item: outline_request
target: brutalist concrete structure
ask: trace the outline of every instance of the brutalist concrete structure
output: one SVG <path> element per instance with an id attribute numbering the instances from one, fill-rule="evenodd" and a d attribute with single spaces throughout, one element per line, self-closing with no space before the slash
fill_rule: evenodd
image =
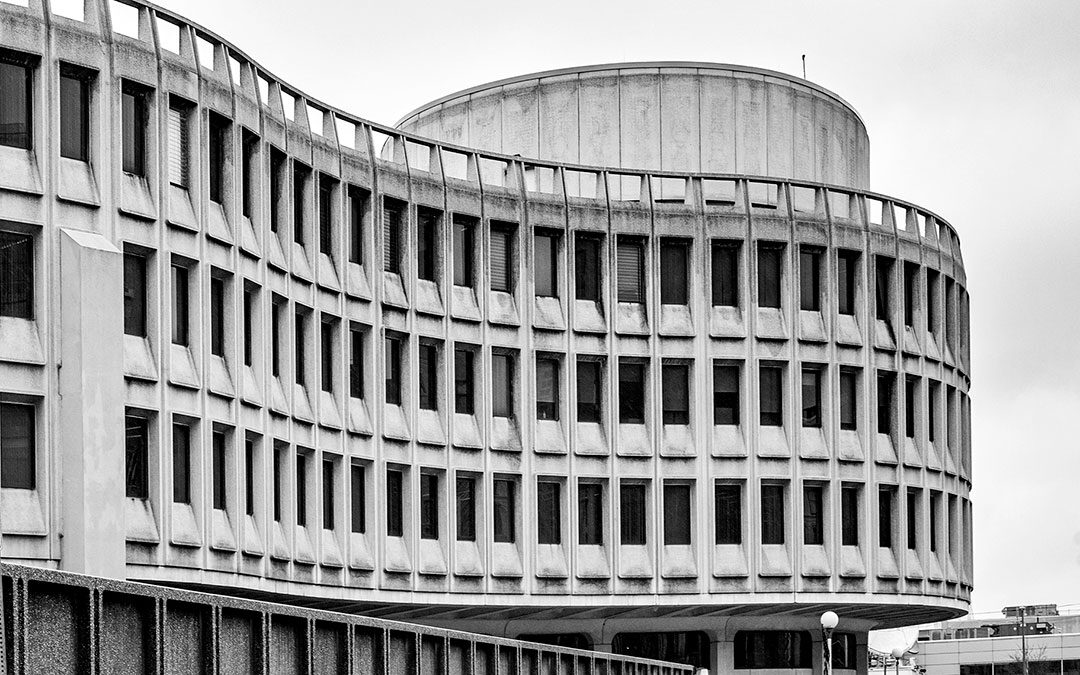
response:
<path id="1" fill-rule="evenodd" d="M 706 665 L 717 671 L 820 666 L 818 616 L 831 609 L 841 617 L 833 645 L 836 667 L 864 671 L 867 630 L 946 619 L 966 613 L 971 589 L 968 295 L 957 233 L 928 209 L 868 190 L 868 135 L 853 108 L 819 86 L 779 73 L 715 64 L 627 64 L 527 76 L 453 95 L 408 115 L 401 129 L 375 124 L 308 97 L 211 32 L 152 4 L 87 1 L 81 17 L 61 17 L 34 0 L 26 7 L 0 3 L 0 407 L 3 556 L 8 560 L 111 577 L 149 581 Z"/>

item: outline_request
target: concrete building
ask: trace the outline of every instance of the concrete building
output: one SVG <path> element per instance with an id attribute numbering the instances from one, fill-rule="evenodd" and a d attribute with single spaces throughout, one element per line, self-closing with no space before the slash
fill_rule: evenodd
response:
<path id="1" fill-rule="evenodd" d="M 1080 671 L 1080 614 L 1075 608 L 1059 613 L 1055 610 L 1047 614 L 1027 616 L 1022 623 L 1015 617 L 1005 617 L 999 614 L 971 616 L 939 623 L 921 630 L 915 652 L 918 665 L 925 670 L 926 675 L 1022 675 L 1025 648 L 1027 653 L 1029 675 L 1074 675 Z"/>
<path id="2" fill-rule="evenodd" d="M 821 87 L 781 73 L 706 64 L 630 64 L 535 75 L 472 90 L 421 109 L 397 128 L 375 124 L 305 96 L 220 37 L 170 12 L 135 1 L 88 0 L 80 17 L 60 16 L 33 0 L 26 6 L 0 3 L 0 524 L 4 560 L 140 580 L 708 665 L 716 671 L 820 667 L 819 615 L 837 611 L 836 668 L 865 672 L 867 630 L 947 619 L 967 612 L 971 590 L 968 295 L 957 233 L 931 210 L 867 190 L 868 136 L 855 110 Z"/>

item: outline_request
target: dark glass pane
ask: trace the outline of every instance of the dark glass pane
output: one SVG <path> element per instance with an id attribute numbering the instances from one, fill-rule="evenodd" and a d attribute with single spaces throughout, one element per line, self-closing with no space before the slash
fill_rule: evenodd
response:
<path id="1" fill-rule="evenodd" d="M 931 492 L 929 503 L 929 547 L 931 552 L 936 552 L 938 547 L 938 522 L 940 506 L 940 495 Z"/>
<path id="2" fill-rule="evenodd" d="M 548 297 L 558 297 L 557 260 L 557 239 L 555 235 L 537 234 L 534 238 L 534 274 L 535 292 L 537 296 Z"/>
<path id="3" fill-rule="evenodd" d="M 385 271 L 399 275 L 401 271 L 401 237 L 402 233 L 404 204 L 384 197 L 383 204 L 383 262 Z"/>
<path id="4" fill-rule="evenodd" d="M 172 469 L 173 501 L 177 503 L 191 504 L 190 488 L 190 460 L 191 456 L 190 439 L 190 427 L 180 424 L 174 424 L 172 437 Z"/>
<path id="5" fill-rule="evenodd" d="M 537 528 L 538 544 L 561 544 L 561 484 L 554 482 L 542 481 L 537 484 Z"/>
<path id="6" fill-rule="evenodd" d="M 420 480 L 421 497 L 420 502 L 420 534 L 422 539 L 439 539 L 439 499 L 438 476 L 434 474 L 421 473 Z"/>
<path id="7" fill-rule="evenodd" d="M 35 406 L 3 402 L 0 406 L 0 480 L 0 487 L 31 490 L 36 488 L 36 459 Z"/>
<path id="8" fill-rule="evenodd" d="M 402 386 L 401 379 L 401 340 L 389 336 L 385 341 L 385 398 L 387 403 L 393 405 L 401 405 L 402 400 L 401 393 Z"/>
<path id="9" fill-rule="evenodd" d="M 779 545 L 785 543 L 785 518 L 784 489 L 783 485 L 765 484 L 761 486 L 761 530 L 762 544 L 769 545 Z"/>
<path id="10" fill-rule="evenodd" d="M 837 255 L 838 268 L 837 272 L 838 278 L 838 312 L 843 315 L 855 315 L 857 253 L 849 251 L 839 251 Z"/>
<path id="11" fill-rule="evenodd" d="M 307 521 L 307 454 L 298 453 L 296 457 L 296 524 L 299 526 L 307 526 Z"/>
<path id="12" fill-rule="evenodd" d="M 319 182 L 318 206 L 319 210 L 319 251 L 333 259 L 334 240 L 333 223 L 333 202 L 335 181 L 321 175 Z"/>
<path id="13" fill-rule="evenodd" d="M 914 439 L 916 435 L 916 426 L 917 382 L 915 378 L 909 376 L 905 378 L 905 437 Z"/>
<path id="14" fill-rule="evenodd" d="M 783 247 L 773 244 L 758 243 L 758 303 L 760 307 L 781 308 L 781 295 L 782 261 Z"/>
<path id="15" fill-rule="evenodd" d="M 474 371 L 473 367 L 474 351 L 467 349 L 455 349 L 455 413 L 470 415 L 474 414 Z"/>
<path id="16" fill-rule="evenodd" d="M 661 303 L 672 305 L 686 305 L 688 301 L 688 288 L 689 244 L 684 241 L 663 240 L 661 244 Z"/>
<path id="17" fill-rule="evenodd" d="M 620 486 L 620 543 L 624 545 L 646 545 L 646 485 L 639 483 L 625 483 Z"/>
<path id="18" fill-rule="evenodd" d="M 145 418 L 128 415 L 125 419 L 125 429 L 126 433 L 125 446 L 125 487 L 126 497 L 140 499 L 148 499 L 148 469 L 149 437 L 148 422 Z"/>
<path id="19" fill-rule="evenodd" d="M 321 323 L 320 340 L 320 348 L 321 370 L 320 377 L 322 390 L 331 394 L 334 389 L 334 339 L 335 325 L 331 322 L 324 321 Z"/>
<path id="20" fill-rule="evenodd" d="M 403 473 L 398 470 L 388 469 L 386 473 L 386 518 L 387 536 L 398 537 L 403 536 Z"/>
<path id="21" fill-rule="evenodd" d="M 33 303 L 34 297 L 34 239 L 32 235 L 5 231 L 0 231 L 0 316 L 5 316 L 26 319 L 34 319 Z"/>
<path id="22" fill-rule="evenodd" d="M 740 485 L 732 484 L 716 484 L 715 489 L 715 543 L 719 545 L 737 545 L 742 544 L 742 489 Z"/>
<path id="23" fill-rule="evenodd" d="M 739 243 L 723 241 L 712 244 L 712 306 L 718 306 L 739 307 L 738 291 L 739 293 L 738 275 Z"/>
<path id="24" fill-rule="evenodd" d="M 686 484 L 664 484 L 664 545 L 691 545 L 691 522 L 692 516 L 691 493 L 691 486 Z"/>
<path id="25" fill-rule="evenodd" d="M 294 347 L 295 369 L 295 383 L 301 386 L 306 386 L 306 358 L 308 346 L 307 344 L 306 329 L 307 318 L 304 314 L 297 312 L 294 319 Z"/>
<path id="26" fill-rule="evenodd" d="M 89 83 L 82 77 L 61 73 L 59 94 L 60 102 L 60 151 L 62 157 L 83 161 L 88 161 L 89 109 Z"/>
<path id="27" fill-rule="evenodd" d="M 580 360 L 577 363 L 577 421 L 582 422 L 598 423 L 601 419 L 602 393 L 601 376 L 601 365 L 600 361 Z"/>
<path id="28" fill-rule="evenodd" d="M 124 253 L 124 322 L 125 334 L 141 337 L 146 337 L 146 305 L 147 301 L 146 259 L 142 256 L 131 253 Z"/>
<path id="29" fill-rule="evenodd" d="M 216 356 L 224 357 L 225 353 L 224 317 L 225 283 L 222 278 L 212 277 L 210 285 L 211 297 L 211 353 Z"/>
<path id="30" fill-rule="evenodd" d="M 367 204 L 367 193 L 359 188 L 350 187 L 348 192 L 349 206 L 349 259 L 351 263 L 363 264 L 364 241 L 363 236 L 363 219 Z"/>
<path id="31" fill-rule="evenodd" d="M 890 434 L 892 430 L 892 412 L 893 388 L 895 375 L 891 372 L 881 371 L 878 374 L 877 385 L 877 432 L 880 434 Z"/>
<path id="32" fill-rule="evenodd" d="M 812 641 L 809 631 L 800 631 L 757 630 L 755 631 L 738 631 L 735 636 L 734 647 L 734 666 L 735 670 L 760 669 L 810 669 L 812 661 Z"/>
<path id="33" fill-rule="evenodd" d="M 244 357 L 244 365 L 250 367 L 254 366 L 254 356 L 253 352 L 255 337 L 255 305 L 257 301 L 257 291 L 250 288 L 245 288 L 243 300 L 244 304 L 243 311 L 243 323 L 244 337 L 243 341 Z"/>
<path id="34" fill-rule="evenodd" d="M 557 359 L 549 358 L 538 358 L 537 363 L 537 420 L 558 420 L 560 404 L 559 398 L 560 378 L 560 364 Z"/>
<path id="35" fill-rule="evenodd" d="M 782 368 L 774 366 L 761 366 L 759 375 L 760 381 L 760 425 L 765 426 L 783 426 L 782 378 Z"/>
<path id="36" fill-rule="evenodd" d="M 224 200 L 228 121 L 215 115 L 211 114 L 209 123 L 208 144 L 209 184 L 209 200 L 221 204 Z"/>
<path id="37" fill-rule="evenodd" d="M 271 367 L 273 377 L 280 377 L 281 349 L 281 325 L 283 308 L 279 302 L 272 302 L 272 312 L 271 359 Z"/>
<path id="38" fill-rule="evenodd" d="M 455 215 L 453 225 L 454 285 L 473 288 L 474 284 L 473 274 L 474 238 L 474 219 Z"/>
<path id="39" fill-rule="evenodd" d="M 689 425 L 689 366 L 684 364 L 663 364 L 662 371 L 663 424 L 668 425 Z"/>
<path id="40" fill-rule="evenodd" d="M 820 262 L 821 254 L 819 250 L 803 246 L 800 250 L 800 309 L 810 311 L 820 311 Z"/>
<path id="41" fill-rule="evenodd" d="M 242 215 L 247 218 L 253 218 L 254 212 L 254 204 L 261 198 L 258 191 L 257 168 L 256 160 L 259 147 L 259 138 L 246 129 L 242 131 L 241 198 Z"/>
<path id="42" fill-rule="evenodd" d="M 619 422 L 627 424 L 644 424 L 645 418 L 645 364 L 634 362 L 627 363 L 619 362 Z"/>
<path id="43" fill-rule="evenodd" d="M 225 510 L 227 501 L 226 438 L 224 433 L 215 431 L 212 435 L 212 457 L 213 509 Z"/>
<path id="44" fill-rule="evenodd" d="M 324 459 L 322 463 L 322 478 L 323 482 L 322 489 L 322 528 L 332 531 L 335 527 L 335 483 L 334 462 L 330 459 Z"/>
<path id="45" fill-rule="evenodd" d="M 271 232 L 277 233 L 281 230 L 282 220 L 282 201 L 285 188 L 285 168 L 286 156 L 276 148 L 271 147 L 270 152 L 270 228 Z"/>
<path id="46" fill-rule="evenodd" d="M 918 490 L 908 490 L 906 504 L 907 548 L 914 551 L 917 547 L 918 519 L 918 506 L 919 494 Z"/>
<path id="47" fill-rule="evenodd" d="M 738 425 L 740 421 L 740 366 L 715 362 L 713 370 L 714 424 L 719 425 Z"/>
<path id="48" fill-rule="evenodd" d="M 875 260 L 875 278 L 876 318 L 888 322 L 890 318 L 891 306 L 890 298 L 891 294 L 892 260 L 878 255 Z"/>
<path id="49" fill-rule="evenodd" d="M 928 386 L 927 411 L 927 422 L 928 440 L 931 444 L 935 442 L 937 421 L 937 411 L 939 395 L 939 385 L 931 381 Z"/>
<path id="50" fill-rule="evenodd" d="M 493 482 L 493 510 L 494 514 L 493 529 L 493 538 L 496 543 L 512 543 L 516 541 L 516 514 L 515 484 L 513 480 L 496 478 Z"/>
<path id="51" fill-rule="evenodd" d="M 255 510 L 254 496 L 255 492 L 255 456 L 254 441 L 250 438 L 245 440 L 244 470 L 245 498 L 245 515 L 254 516 Z"/>
<path id="52" fill-rule="evenodd" d="M 138 176 L 145 176 L 145 148 L 147 121 L 147 95 L 125 81 L 122 90 L 121 121 L 122 129 L 122 169 L 127 173 Z"/>
<path id="53" fill-rule="evenodd" d="M 357 464 L 352 464 L 350 470 L 350 480 L 351 532 L 362 534 L 366 532 L 366 501 L 365 466 Z"/>
<path id="54" fill-rule="evenodd" d="M 580 300 L 600 302 L 601 268 L 602 263 L 600 256 L 601 241 L 598 237 L 578 234 L 575 239 L 575 297 Z"/>
<path id="55" fill-rule="evenodd" d="M 904 321 L 906 327 L 914 327 L 915 300 L 918 282 L 918 265 L 910 262 L 904 262 Z"/>
<path id="56" fill-rule="evenodd" d="M 578 531 L 579 539 L 578 543 L 582 545 L 598 545 L 603 544 L 603 530 L 602 485 L 595 483 L 579 483 L 578 490 L 579 527 Z"/>
<path id="57" fill-rule="evenodd" d="M 438 349 L 436 345 L 422 343 L 419 347 L 419 405 L 422 410 L 438 410 Z"/>
<path id="58" fill-rule="evenodd" d="M 457 527 L 456 540 L 461 541 L 476 541 L 476 478 L 469 476 L 459 476 L 456 481 L 457 519 Z"/>
<path id="59" fill-rule="evenodd" d="M 350 396 L 354 398 L 363 399 L 364 397 L 363 385 L 364 375 L 364 363 L 363 348 L 364 334 L 362 330 L 357 328 L 352 328 L 350 331 L 350 367 L 349 371 L 350 385 Z"/>
<path id="60" fill-rule="evenodd" d="M 615 654 L 643 658 L 648 658 L 672 663 L 685 664 L 700 668 L 708 668 L 710 664 L 711 645 L 708 635 L 703 632 L 652 632 L 650 633 L 617 633 L 612 640 L 611 649 Z"/>
<path id="61" fill-rule="evenodd" d="M 822 422 L 821 389 L 822 371 L 811 368 L 803 368 L 802 373 L 802 426 L 812 428 L 821 428 Z"/>
<path id="62" fill-rule="evenodd" d="M 803 543 L 807 545 L 822 545 L 824 537 L 823 487 L 815 486 L 804 486 L 803 513 Z"/>
<path id="63" fill-rule="evenodd" d="M 857 372 L 843 368 L 840 372 L 840 429 L 853 431 L 857 429 Z"/>
<path id="64" fill-rule="evenodd" d="M 422 207 L 418 207 L 417 212 L 417 278 L 425 280 L 436 281 L 437 242 L 437 229 L 439 225 L 440 212 Z"/>
<path id="65" fill-rule="evenodd" d="M 305 245 L 307 184 L 310 176 L 310 169 L 294 161 L 293 170 L 293 241 L 301 246 Z"/>
<path id="66" fill-rule="evenodd" d="M 892 548 L 893 520 L 893 489 L 884 487 L 879 489 L 878 506 L 878 522 L 879 546 L 883 548 Z"/>
<path id="67" fill-rule="evenodd" d="M 29 150 L 31 146 L 32 133 L 31 114 L 32 99 L 31 84 L 31 68 L 27 65 L 0 61 L 0 145 Z"/>
<path id="68" fill-rule="evenodd" d="M 508 418 L 513 417 L 513 408 L 514 404 L 512 387 L 513 357 L 507 354 L 494 353 L 492 357 L 492 399 L 494 416 Z"/>
<path id="69" fill-rule="evenodd" d="M 283 487 L 285 454 L 281 447 L 275 447 L 273 455 L 273 497 L 272 501 L 273 517 L 274 521 L 280 523 L 282 519 L 282 497 L 284 486 Z"/>

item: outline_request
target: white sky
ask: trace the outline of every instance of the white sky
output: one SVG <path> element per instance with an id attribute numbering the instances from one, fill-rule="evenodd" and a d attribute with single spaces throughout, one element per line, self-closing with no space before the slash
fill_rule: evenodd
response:
<path id="1" fill-rule="evenodd" d="M 946 217 L 959 231 L 971 293 L 975 552 L 974 611 L 995 611 L 1008 604 L 1080 603 L 1080 443 L 1072 415 L 1080 412 L 1080 167 L 1080 2 L 1074 0 L 937 2 L 925 0 L 678 2 L 671 0 L 604 2 L 549 0 L 532 4 L 489 0 L 449 0 L 434 3 L 357 0 L 161 0 L 167 7 L 223 36 L 279 77 L 317 98 L 371 120 L 390 124 L 422 103 L 466 87 L 509 76 L 568 66 L 637 60 L 695 60 L 745 64 L 800 75 L 800 55 L 807 54 L 807 78 L 841 95 L 862 114 L 871 138 L 871 189 L 915 202 Z"/>

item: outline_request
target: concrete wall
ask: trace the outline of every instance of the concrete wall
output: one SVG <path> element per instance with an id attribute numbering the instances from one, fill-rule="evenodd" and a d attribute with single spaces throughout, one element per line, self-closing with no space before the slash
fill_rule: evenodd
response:
<path id="1" fill-rule="evenodd" d="M 439 140 L 485 150 L 562 162 L 650 170 L 744 174 L 808 180 L 866 189 L 869 183 L 869 140 L 860 116 L 842 99 L 810 82 L 771 71 L 715 64 L 669 64 L 661 63 L 600 66 L 523 76 L 453 94 L 413 111 L 398 124 L 399 128 Z"/>

